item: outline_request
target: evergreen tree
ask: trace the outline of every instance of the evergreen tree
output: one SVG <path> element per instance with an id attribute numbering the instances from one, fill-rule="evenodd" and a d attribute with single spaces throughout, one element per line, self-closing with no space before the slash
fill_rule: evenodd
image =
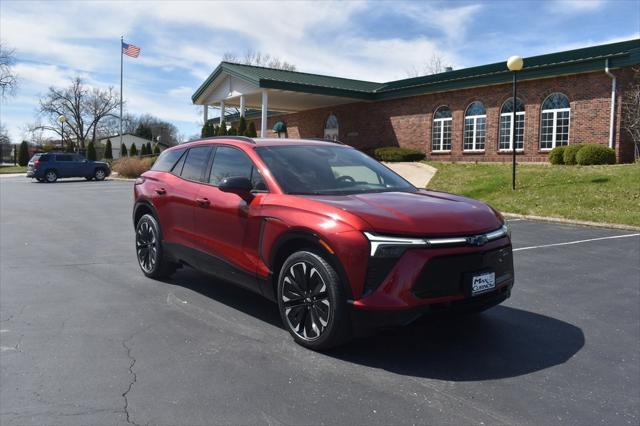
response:
<path id="1" fill-rule="evenodd" d="M 238 134 L 236 128 L 232 126 L 228 131 L 228 135 L 235 136 Z"/>
<path id="2" fill-rule="evenodd" d="M 151 128 L 148 126 L 144 124 L 139 124 L 135 131 L 135 135 L 142 138 L 149 140 L 153 139 Z"/>
<path id="3" fill-rule="evenodd" d="M 127 157 L 128 155 L 127 148 L 125 144 L 123 143 L 121 143 L 121 148 L 120 157 Z"/>
<path id="4" fill-rule="evenodd" d="M 153 151 L 154 156 L 155 155 L 159 155 L 161 152 L 159 145 L 160 144 L 155 144 Z"/>
<path id="5" fill-rule="evenodd" d="M 129 150 L 129 154 L 131 157 L 136 156 L 138 156 L 138 151 L 136 146 L 135 143 L 132 143 L 130 148 Z"/>
<path id="6" fill-rule="evenodd" d="M 86 158 L 91 161 L 95 161 L 96 159 L 96 153 L 95 146 L 93 141 L 90 141 L 87 146 Z"/>
<path id="7" fill-rule="evenodd" d="M 203 126 L 201 134 L 202 139 L 203 138 L 215 136 L 217 133 L 217 129 L 211 121 L 207 121 Z"/>
<path id="8" fill-rule="evenodd" d="M 108 160 L 112 160 L 113 159 L 112 146 L 112 142 L 108 139 L 105 145 L 104 155 L 104 159 Z"/>
<path id="9" fill-rule="evenodd" d="M 217 136 L 223 136 L 227 135 L 226 122 L 223 120 L 220 125 L 218 129 Z"/>
<path id="10" fill-rule="evenodd" d="M 257 131 L 255 125 L 256 124 L 252 121 L 251 121 L 248 126 L 245 136 L 254 138 L 257 137 Z"/>
<path id="11" fill-rule="evenodd" d="M 146 151 L 147 155 L 151 155 L 153 151 L 153 150 L 151 142 L 148 142 L 146 147 Z"/>
<path id="12" fill-rule="evenodd" d="M 147 149 L 146 144 L 142 144 L 140 151 L 140 156 L 144 156 L 147 155 L 146 149 L 146 147 Z"/>
<path id="13" fill-rule="evenodd" d="M 216 126 L 212 126 L 212 135 L 210 136 L 215 136 L 217 135 L 219 130 L 219 126 L 215 125 Z"/>
<path id="14" fill-rule="evenodd" d="M 28 144 L 26 141 L 22 141 L 19 147 L 18 156 L 18 164 L 21 166 L 27 166 L 29 159 Z"/>
<path id="15" fill-rule="evenodd" d="M 241 136 L 244 136 L 247 130 L 247 125 L 245 117 L 241 116 L 239 121 L 238 126 L 237 134 Z"/>

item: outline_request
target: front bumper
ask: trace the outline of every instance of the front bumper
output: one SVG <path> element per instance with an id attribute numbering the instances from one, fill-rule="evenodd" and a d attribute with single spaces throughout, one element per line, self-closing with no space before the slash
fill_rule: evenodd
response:
<path id="1" fill-rule="evenodd" d="M 486 272 L 495 272 L 496 287 L 490 294 L 501 294 L 510 290 L 514 282 L 513 264 L 511 243 L 508 236 L 488 243 L 482 247 L 464 246 L 441 248 L 408 249 L 400 257 L 379 284 L 366 295 L 352 303 L 354 310 L 371 311 L 406 311 L 421 307 L 432 305 L 446 306 L 451 303 L 466 300 L 479 300 L 482 296 L 471 296 L 470 286 L 471 276 Z"/>

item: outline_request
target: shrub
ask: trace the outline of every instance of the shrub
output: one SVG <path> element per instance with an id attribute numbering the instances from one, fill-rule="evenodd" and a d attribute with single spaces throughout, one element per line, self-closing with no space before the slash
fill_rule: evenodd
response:
<path id="1" fill-rule="evenodd" d="M 227 133 L 226 122 L 223 120 L 220 125 L 217 132 L 217 136 L 223 136 L 227 135 Z"/>
<path id="2" fill-rule="evenodd" d="M 245 117 L 241 116 L 239 120 L 237 134 L 241 136 L 244 136 L 247 130 L 247 123 Z"/>
<path id="3" fill-rule="evenodd" d="M 121 143 L 121 151 L 120 156 L 122 157 L 126 157 L 128 156 L 128 152 L 125 144 L 123 143 Z"/>
<path id="4" fill-rule="evenodd" d="M 392 162 L 415 161 L 419 161 L 425 159 L 425 154 L 422 152 L 416 150 L 398 147 L 382 147 L 374 150 L 374 156 L 377 160 L 382 161 Z"/>
<path id="5" fill-rule="evenodd" d="M 157 156 L 158 155 L 162 152 L 161 151 L 159 145 L 160 144 L 155 144 L 153 151 L 153 154 Z"/>
<path id="6" fill-rule="evenodd" d="M 134 178 L 139 176 L 146 171 L 150 169 L 155 161 L 156 157 L 136 158 L 138 157 L 126 157 L 117 160 L 112 164 L 112 169 L 120 175 L 126 177 Z"/>
<path id="7" fill-rule="evenodd" d="M 577 164 L 582 165 L 592 165 L 611 164 L 615 164 L 616 160 L 614 148 L 612 149 L 606 146 L 598 144 L 588 144 L 583 147 L 576 155 Z"/>
<path id="8" fill-rule="evenodd" d="M 564 154 L 566 147 L 567 146 L 557 146 L 550 151 L 549 154 L 548 158 L 551 164 L 557 165 L 561 165 L 564 164 Z"/>
<path id="9" fill-rule="evenodd" d="M 132 143 L 129 152 L 129 154 L 131 157 L 138 156 L 138 151 L 136 146 L 135 143 Z"/>
<path id="10" fill-rule="evenodd" d="M 147 148 L 146 144 L 142 144 L 140 151 L 140 156 L 146 156 L 148 154 L 147 149 Z"/>
<path id="11" fill-rule="evenodd" d="M 231 127 L 231 129 L 230 127 L 227 134 L 232 136 L 236 136 L 238 134 L 237 131 L 235 127 Z"/>
<path id="12" fill-rule="evenodd" d="M 28 165 L 29 159 L 28 144 L 26 141 L 22 141 L 19 147 L 18 156 L 18 164 L 23 167 Z"/>
<path id="13" fill-rule="evenodd" d="M 86 156 L 87 154 L 87 159 L 91 161 L 95 161 L 96 159 L 96 150 L 93 141 L 90 141 L 87 146 L 87 151 Z"/>
<path id="14" fill-rule="evenodd" d="M 147 155 L 151 155 L 153 151 L 152 147 L 151 142 L 148 142 L 146 145 L 146 151 Z"/>
<path id="15" fill-rule="evenodd" d="M 112 160 L 113 159 L 112 146 L 110 139 L 108 139 L 105 145 L 104 155 L 104 159 L 108 160 Z"/>
<path id="16" fill-rule="evenodd" d="M 564 164 L 569 165 L 575 165 L 576 163 L 576 155 L 584 145 L 580 144 L 575 144 L 573 145 L 567 145 L 564 151 L 563 158 Z"/>
<path id="17" fill-rule="evenodd" d="M 257 132 L 255 124 L 252 120 L 249 124 L 245 133 L 245 136 L 253 138 L 257 137 Z"/>

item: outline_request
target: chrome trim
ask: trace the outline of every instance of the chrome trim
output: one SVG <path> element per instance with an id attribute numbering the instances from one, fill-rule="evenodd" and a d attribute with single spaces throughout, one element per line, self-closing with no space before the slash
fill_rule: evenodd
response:
<path id="1" fill-rule="evenodd" d="M 432 238 L 422 238 L 402 237 L 378 235 L 370 232 L 364 232 L 365 237 L 370 241 L 370 256 L 375 256 L 379 247 L 384 246 L 428 247 L 454 246 L 459 245 L 470 245 L 481 246 L 489 242 L 509 235 L 509 230 L 508 225 L 504 224 L 496 230 L 487 233 L 464 237 Z"/>

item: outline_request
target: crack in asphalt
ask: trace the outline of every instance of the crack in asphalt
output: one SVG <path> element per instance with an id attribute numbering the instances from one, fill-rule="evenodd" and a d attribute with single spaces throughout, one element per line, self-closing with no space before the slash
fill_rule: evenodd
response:
<path id="1" fill-rule="evenodd" d="M 128 385 L 127 389 L 122 395 L 124 402 L 124 411 L 126 418 L 127 423 L 129 424 L 138 425 L 131 420 L 131 415 L 129 411 L 129 406 L 128 395 L 131 390 L 133 386 L 137 381 L 137 375 L 133 369 L 136 362 L 136 358 L 131 355 L 131 347 L 127 346 L 127 341 L 132 339 L 135 334 L 122 341 L 123 346 L 127 352 L 127 357 L 131 360 L 129 367 L 129 373 L 132 378 Z"/>

